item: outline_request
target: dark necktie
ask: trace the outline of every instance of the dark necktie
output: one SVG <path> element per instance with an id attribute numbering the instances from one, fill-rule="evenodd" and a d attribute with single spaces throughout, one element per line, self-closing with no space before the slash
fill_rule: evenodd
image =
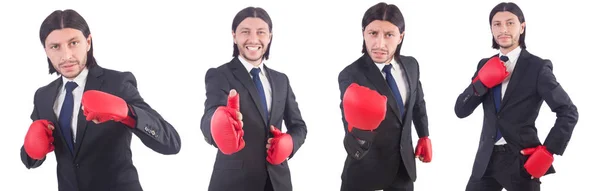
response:
<path id="1" fill-rule="evenodd" d="M 502 83 L 500 83 L 500 84 L 494 87 L 493 88 L 494 101 L 496 110 L 496 114 L 497 113 L 499 112 L 502 98 L 502 92 L 501 94 L 502 88 Z M 494 141 L 498 141 L 501 137 L 502 139 L 502 135 L 498 127 L 497 131 L 496 140 Z M 503 62 L 507 62 L 509 60 L 507 56 L 500 56 L 500 58 Z"/>
<path id="2" fill-rule="evenodd" d="M 65 140 L 72 154 L 73 152 L 72 124 L 72 119 L 74 107 L 74 100 L 72 92 L 78 85 L 77 83 L 73 82 L 68 82 L 65 84 L 66 94 L 61 109 L 59 117 L 59 124 L 61 129 L 62 135 L 65 139 Z"/>
<path id="3" fill-rule="evenodd" d="M 252 76 L 253 80 L 259 94 L 265 115 L 265 120 L 268 121 L 269 111 L 268 113 L 266 98 L 264 89 L 261 81 L 259 76 L 260 70 L 261 72 L 260 68 L 252 68 L 250 72 Z"/>
<path id="4" fill-rule="evenodd" d="M 391 90 L 397 103 L 400 112 L 400 116 L 403 116 L 404 112 L 404 107 L 401 95 L 396 82 L 393 76 L 392 77 L 391 69 L 392 65 L 390 64 L 386 64 L 383 69 L 386 75 L 386 79 L 387 83 Z"/>

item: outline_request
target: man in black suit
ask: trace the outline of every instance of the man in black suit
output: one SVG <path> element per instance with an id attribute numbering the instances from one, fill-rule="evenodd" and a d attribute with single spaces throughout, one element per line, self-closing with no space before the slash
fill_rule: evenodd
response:
<path id="1" fill-rule="evenodd" d="M 420 74 L 417 60 L 410 56 L 400 55 L 400 49 L 403 41 L 405 25 L 403 16 L 397 6 L 391 4 L 379 3 L 366 10 L 362 21 L 363 33 L 363 56 L 342 70 L 339 74 L 339 84 L 342 100 L 341 105 L 345 135 L 344 144 L 347 155 L 342 175 L 342 191 L 356 190 L 361 191 L 369 191 L 381 189 L 386 191 L 407 190 L 413 190 L 413 183 L 416 179 L 415 157 L 424 162 L 431 162 L 431 144 L 429 138 L 428 121 L 423 91 L 420 80 Z M 365 125 L 350 124 L 349 121 L 363 121 L 369 116 L 382 110 L 387 111 L 370 128 Z M 415 154 L 413 147 L 411 129 L 413 121 L 419 138 Z M 382 95 L 388 98 L 378 105 L 380 99 L 374 98 L 367 95 L 369 91 Z M 378 111 L 373 112 L 372 106 L 384 105 Z M 364 104 L 354 108 L 355 104 Z"/>
<path id="2" fill-rule="evenodd" d="M 208 190 L 213 191 L 229 190 L 244 191 L 272 190 L 279 191 L 292 191 L 292 186 L 290 172 L 287 160 L 292 158 L 305 141 L 307 130 L 287 76 L 266 66 L 265 62 L 268 58 L 272 36 L 272 25 L 270 17 L 264 9 L 255 7 L 247 7 L 239 12 L 234 18 L 232 26 L 234 57 L 231 61 L 216 68 L 212 68 L 207 71 L 205 80 L 206 94 L 205 108 L 201 124 L 201 129 L 206 141 L 220 150 L 216 155 L 213 172 Z M 282 122 L 285 122 L 287 133 L 281 133 Z"/>
<path id="3" fill-rule="evenodd" d="M 54 151 L 57 162 L 58 191 L 104 191 L 108 190 L 123 191 L 142 191 L 136 168 L 133 164 L 130 146 L 132 133 L 138 136 L 146 146 L 161 154 L 177 154 L 180 149 L 180 138 L 176 130 L 145 102 L 138 92 L 136 79 L 131 72 L 120 72 L 103 68 L 97 65 L 93 52 L 92 40 L 89 27 L 83 17 L 73 10 L 56 10 L 43 21 L 40 31 L 40 39 L 47 55 L 50 74 L 57 73 L 62 76 L 37 90 L 34 97 L 34 109 L 31 115 L 32 122 L 20 153 L 23 164 L 29 169 L 39 167 L 45 161 L 47 153 Z"/>
<path id="4" fill-rule="evenodd" d="M 551 60 L 543 59 L 528 52 L 525 45 L 525 21 L 523 13 L 515 3 L 501 3 L 493 8 L 489 16 L 489 23 L 493 38 L 493 49 L 499 49 L 499 53 L 491 57 L 480 60 L 475 74 L 472 78 L 471 83 L 456 100 L 455 113 L 460 118 L 464 118 L 470 115 L 479 105 L 483 104 L 484 113 L 483 126 L 479 145 L 470 179 L 466 187 L 468 191 L 484 190 L 489 191 L 499 191 L 503 188 L 510 190 L 540 190 L 540 177 L 546 174 L 556 173 L 552 165 L 553 155 L 563 155 L 578 119 L 578 111 L 565 91 L 557 81 L 552 71 L 553 67 Z M 543 144 L 539 140 L 535 123 L 540 108 L 543 101 L 547 103 L 550 109 L 558 115 L 555 123 Z"/>

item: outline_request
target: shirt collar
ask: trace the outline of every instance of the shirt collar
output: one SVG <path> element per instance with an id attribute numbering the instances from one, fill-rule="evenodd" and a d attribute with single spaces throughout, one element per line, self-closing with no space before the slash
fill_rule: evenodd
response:
<path id="1" fill-rule="evenodd" d="M 395 70 L 399 66 L 396 60 L 397 59 L 392 58 L 391 62 L 390 63 L 392 68 L 391 69 L 391 70 Z M 383 72 L 383 69 L 386 65 L 386 63 L 379 63 L 375 62 L 376 66 L 378 67 L 380 72 Z"/>
<path id="2" fill-rule="evenodd" d="M 516 62 L 519 57 L 520 54 L 522 49 L 521 48 L 520 46 L 516 46 L 518 47 L 514 49 L 506 54 L 507 55 L 502 54 L 502 52 L 499 52 L 499 56 L 506 56 L 508 57 L 510 62 Z"/>
<path id="3" fill-rule="evenodd" d="M 254 68 L 258 68 L 251 64 L 240 55 L 238 55 L 238 59 L 244 66 L 246 68 L 248 73 Z M 259 69 L 260 67 L 260 73 L 263 74 L 264 72 L 264 67 L 265 61 L 263 58 L 263 60 L 259 66 L 258 67 Z"/>
<path id="4" fill-rule="evenodd" d="M 76 83 L 77 83 L 78 87 L 80 87 L 84 84 L 85 84 L 89 71 L 87 67 L 84 67 L 84 68 L 77 77 L 76 77 L 72 80 L 65 78 L 67 77 L 62 76 L 63 85 L 62 83 L 63 89 L 64 87 L 66 83 L 66 82 L 73 81 Z"/>

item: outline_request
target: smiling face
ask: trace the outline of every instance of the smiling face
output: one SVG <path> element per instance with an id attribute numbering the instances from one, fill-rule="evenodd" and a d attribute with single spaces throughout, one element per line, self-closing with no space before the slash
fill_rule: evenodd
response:
<path id="1" fill-rule="evenodd" d="M 368 24 L 363 32 L 363 36 L 368 53 L 372 60 L 377 63 L 389 63 L 393 58 L 396 50 L 398 46 L 402 41 L 404 33 L 400 33 L 399 28 L 395 25 L 388 21 L 375 20 Z"/>
<path id="2" fill-rule="evenodd" d="M 87 59 L 87 53 L 90 49 L 91 39 L 91 35 L 86 38 L 80 30 L 69 28 L 65 28 L 63 29 L 58 29 L 51 32 L 46 39 L 44 48 L 47 56 L 50 60 L 55 70 L 63 76 L 69 79 L 75 79 L 85 67 Z"/>
<path id="3" fill-rule="evenodd" d="M 256 66 L 262 62 L 263 56 L 267 50 L 271 40 L 272 34 L 269 30 L 268 24 L 260 18 L 248 17 L 241 22 L 237 27 L 235 31 L 232 33 L 235 45 L 236 44 L 241 56 L 247 61 L 252 64 Z"/>
<path id="4" fill-rule="evenodd" d="M 510 12 L 506 11 L 502 11 L 495 14 L 492 19 L 491 25 L 491 30 L 495 41 L 499 46 L 502 51 L 510 51 L 514 49 L 519 46 L 520 35 L 523 34 L 525 27 L 525 22 L 521 23 L 516 15 Z"/>

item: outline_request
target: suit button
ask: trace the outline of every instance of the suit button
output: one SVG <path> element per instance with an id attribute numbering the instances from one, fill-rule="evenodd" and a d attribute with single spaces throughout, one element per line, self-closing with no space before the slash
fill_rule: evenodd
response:
<path id="1" fill-rule="evenodd" d="M 156 134 L 154 130 L 152 130 L 150 131 L 153 136 L 157 135 Z"/>
<path id="2" fill-rule="evenodd" d="M 79 164 L 74 164 L 75 168 L 79 168 Z"/>

